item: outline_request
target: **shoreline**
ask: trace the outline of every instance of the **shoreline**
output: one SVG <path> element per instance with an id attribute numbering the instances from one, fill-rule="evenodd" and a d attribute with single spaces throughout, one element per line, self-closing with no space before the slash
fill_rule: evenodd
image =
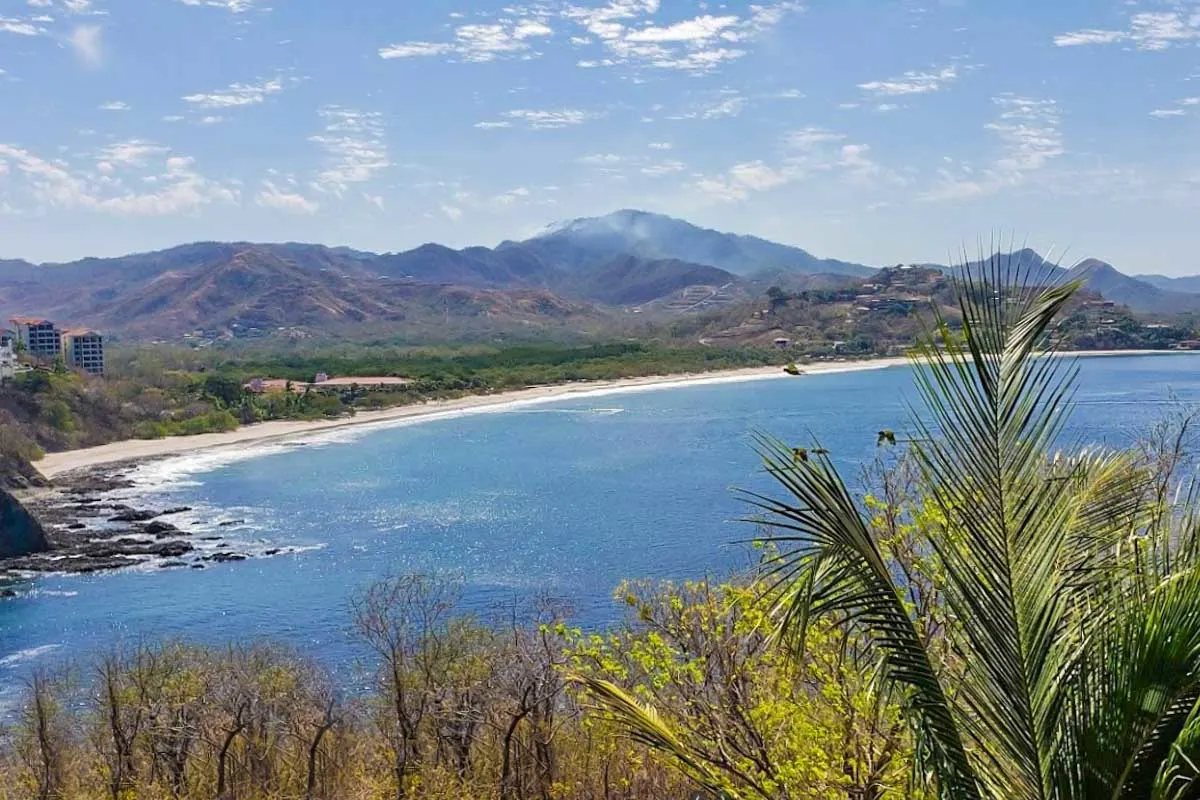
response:
<path id="1" fill-rule="evenodd" d="M 779 366 L 756 367 L 700 373 L 680 373 L 539 386 L 491 394 L 474 395 L 357 413 L 354 417 L 325 420 L 275 420 L 243 426 L 233 431 L 145 440 L 139 439 L 122 440 L 94 447 L 48 454 L 33 465 L 48 479 L 74 472 L 115 464 L 129 465 L 138 462 L 245 444 L 256 444 L 372 425 L 382 427 L 399 423 L 425 421 L 471 413 L 489 413 L 509 408 L 583 397 L 711 384 L 743 382 L 770 379 L 801 379 L 812 376 L 890 368 L 910 364 L 908 357 L 888 357 L 844 362 L 822 362 L 801 366 L 802 375 L 790 376 Z M 1192 351 L 1091 351 L 1061 354 L 1065 356 L 1102 357 L 1166 354 L 1185 354 Z"/>

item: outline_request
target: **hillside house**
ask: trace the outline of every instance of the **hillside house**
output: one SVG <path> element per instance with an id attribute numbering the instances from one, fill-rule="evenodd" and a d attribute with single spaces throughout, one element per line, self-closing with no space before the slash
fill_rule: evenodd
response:
<path id="1" fill-rule="evenodd" d="M 67 363 L 72 367 L 93 375 L 102 375 L 104 371 L 104 347 L 102 334 L 93 330 L 84 328 L 64 330 L 61 340 L 61 348 Z"/>
<path id="2" fill-rule="evenodd" d="M 0 383 L 13 378 L 17 370 L 17 359 L 16 354 L 13 348 L 13 339 L 10 338 L 0 341 Z"/>
<path id="3" fill-rule="evenodd" d="M 51 320 L 31 317 L 15 317 L 11 321 L 16 327 L 17 337 L 29 355 L 48 360 L 53 360 L 62 355 L 62 333 Z"/>

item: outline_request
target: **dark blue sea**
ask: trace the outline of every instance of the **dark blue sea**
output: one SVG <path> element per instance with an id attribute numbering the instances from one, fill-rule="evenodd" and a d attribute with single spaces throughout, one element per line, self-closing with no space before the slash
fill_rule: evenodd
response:
<path id="1" fill-rule="evenodd" d="M 253 555 L 249 561 L 176 569 L 146 568 L 113 574 L 39 578 L 21 598 L 0 602 L 0 686 L 11 685 L 32 666 L 85 658 L 116 644 L 175 637 L 215 644 L 262 636 L 294 645 L 340 671 L 357 652 L 349 636 L 349 600 L 374 580 L 411 571 L 442 571 L 458 576 L 465 586 L 464 605 L 485 614 L 541 594 L 569 601 L 582 625 L 601 625 L 621 615 L 610 594 L 622 578 L 720 577 L 747 566 L 750 555 L 737 542 L 754 531 L 736 518 L 747 512 L 733 488 L 768 489 L 751 445 L 754 432 L 766 432 L 798 445 L 817 437 L 852 479 L 876 453 L 876 432 L 884 427 L 902 431 L 917 397 L 909 368 L 902 368 L 598 394 L 384 428 L 363 427 L 308 440 L 196 454 L 146 465 L 135 475 L 140 505 L 190 505 L 196 510 L 173 521 L 195 531 L 198 544 L 215 548 L 219 543 L 199 539 L 205 531 L 220 531 L 232 550 Z M 1126 445 L 1168 415 L 1200 404 L 1200 357 L 1185 354 L 1082 359 L 1076 410 L 1067 436 L 1073 441 Z"/>

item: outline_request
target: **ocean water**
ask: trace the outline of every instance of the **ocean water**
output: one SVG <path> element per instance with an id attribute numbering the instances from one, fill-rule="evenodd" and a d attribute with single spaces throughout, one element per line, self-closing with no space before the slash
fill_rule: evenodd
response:
<path id="1" fill-rule="evenodd" d="M 137 472 L 139 503 L 196 509 L 173 523 L 198 530 L 218 530 L 232 543 L 225 549 L 254 555 L 249 561 L 209 565 L 205 570 L 146 568 L 112 574 L 42 577 L 25 596 L 0 603 L 0 702 L 31 666 L 86 658 L 113 645 L 176 638 L 218 644 L 262 636 L 291 644 L 341 670 L 358 652 L 349 634 L 349 602 L 354 595 L 381 577 L 413 571 L 445 571 L 464 583 L 464 605 L 485 614 L 542 594 L 569 601 L 583 625 L 601 625 L 622 613 L 610 596 L 622 578 L 722 577 L 749 564 L 750 554 L 738 542 L 754 532 L 737 518 L 748 511 L 732 488 L 769 489 L 752 450 L 751 435 L 761 430 L 798 445 L 818 438 L 850 476 L 874 456 L 877 430 L 904 428 L 909 406 L 918 401 L 908 367 L 856 372 L 598 394 L 386 428 L 359 428 L 309 440 L 197 454 L 146 465 Z M 1127 444 L 1169 414 L 1200 405 L 1200 356 L 1165 355 L 1084 359 L 1070 437 L 1088 443 Z M 215 551 L 218 541 L 196 541 Z"/>

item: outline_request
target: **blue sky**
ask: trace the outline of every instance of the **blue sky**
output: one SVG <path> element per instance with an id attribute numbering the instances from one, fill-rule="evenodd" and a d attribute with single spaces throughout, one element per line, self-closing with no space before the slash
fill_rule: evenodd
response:
<path id="1" fill-rule="evenodd" d="M 524 237 L 557 220 L 632 207 L 672 214 L 718 229 L 754 233 L 831 256 L 877 264 L 936 259 L 994 229 L 1014 231 L 1041 249 L 1104 258 L 1126 272 L 1200 273 L 1195 220 L 1200 218 L 1200 1 L 762 0 L 758 3 L 681 0 L 555 0 L 520 5 L 484 0 L 309 0 L 0 0 L 0 256 L 52 260 L 141 251 L 199 239 L 302 240 L 394 251 L 432 240 L 458 246 Z"/>

